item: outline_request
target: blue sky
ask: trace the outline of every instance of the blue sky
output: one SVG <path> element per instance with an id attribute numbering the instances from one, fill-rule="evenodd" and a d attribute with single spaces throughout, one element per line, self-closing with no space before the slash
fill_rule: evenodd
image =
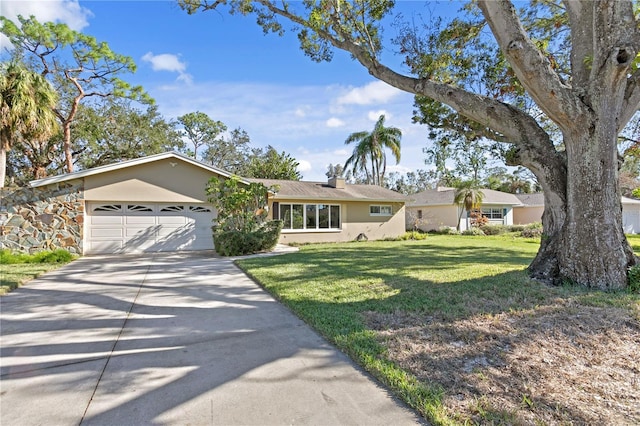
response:
<path id="1" fill-rule="evenodd" d="M 231 129 L 240 127 L 248 132 L 254 146 L 263 147 L 269 145 L 289 153 L 299 161 L 304 180 L 324 180 L 328 163 L 344 163 L 352 149 L 344 145 L 344 140 L 353 132 L 372 129 L 380 114 L 386 114 L 387 124 L 402 129 L 402 157 L 399 165 L 389 166 L 390 171 L 404 172 L 425 167 L 423 149 L 428 143 L 428 128 L 412 124 L 413 96 L 375 80 L 345 52 L 335 51 L 333 62 L 317 64 L 300 52 L 294 33 L 288 33 L 283 37 L 264 35 L 252 17 L 235 16 L 214 11 L 189 15 L 171 1 L 77 1 L 57 0 L 35 1 L 3 1 L 0 5 L 2 15 L 12 19 L 19 14 L 36 16 L 38 20 L 63 22 L 75 29 L 107 42 L 115 52 L 133 57 L 138 66 L 137 73 L 123 77 L 132 84 L 141 84 L 157 102 L 161 113 L 168 119 L 190 112 L 203 111 L 213 119 L 222 121 Z M 425 12 L 425 1 L 405 1 L 398 4 L 405 14 Z M 430 8 L 452 7 L 431 2 Z M 393 30 L 388 28 L 385 37 L 393 37 Z"/>

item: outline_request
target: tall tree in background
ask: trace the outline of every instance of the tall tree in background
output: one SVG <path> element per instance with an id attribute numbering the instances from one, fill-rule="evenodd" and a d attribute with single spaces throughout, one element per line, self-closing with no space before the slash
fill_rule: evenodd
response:
<path id="1" fill-rule="evenodd" d="M 400 143 L 402 134 L 400 129 L 393 127 L 385 127 L 385 114 L 380 116 L 371 132 L 364 131 L 352 133 L 346 140 L 345 144 L 350 144 L 354 143 L 355 147 L 352 155 L 345 163 L 345 169 L 351 167 L 355 170 L 360 169 L 364 170 L 370 178 L 370 184 L 382 186 L 385 178 L 387 161 L 386 154 L 386 149 L 390 150 L 397 163 L 400 161 L 401 153 Z M 367 169 L 367 162 L 370 163 L 371 169 Z"/>
<path id="2" fill-rule="evenodd" d="M 524 165 L 535 174 L 545 193 L 544 238 L 529 271 L 533 277 L 552 283 L 567 281 L 602 289 L 618 289 L 627 286 L 627 269 L 639 263 L 623 233 L 620 191 L 618 181 L 617 136 L 640 107 L 640 28 L 637 11 L 630 0 L 570 1 L 537 1 L 519 12 L 510 1 L 480 0 L 471 4 L 470 14 L 454 20 L 438 34 L 426 33 L 408 24 L 397 46 L 414 75 L 405 75 L 382 63 L 384 18 L 393 11 L 393 0 L 329 0 L 317 2 L 285 3 L 270 0 L 238 1 L 177 0 L 189 13 L 229 6 L 232 12 L 256 15 L 265 32 L 283 33 L 280 17 L 292 23 L 305 53 L 316 61 L 331 60 L 332 47 L 347 51 L 375 77 L 397 88 L 446 105 L 477 125 L 477 131 L 488 139 L 513 145 L 506 158 L 511 165 Z M 429 49 L 440 36 L 452 47 L 434 56 Z"/>
<path id="3" fill-rule="evenodd" d="M 297 169 L 299 164 L 295 159 L 285 152 L 278 153 L 276 149 L 271 146 L 267 146 L 264 150 L 259 149 L 255 149 L 248 162 L 242 171 L 241 175 L 245 177 L 254 178 L 289 180 L 299 180 L 303 177 Z"/>
<path id="4" fill-rule="evenodd" d="M 8 37 L 15 48 L 14 55 L 29 60 L 33 69 L 49 80 L 62 98 L 53 110 L 62 126 L 62 146 L 65 158 L 65 167 L 67 172 L 72 172 L 74 167 L 71 127 L 77 116 L 79 105 L 87 98 L 123 97 L 148 102 L 152 101 L 139 86 L 133 87 L 118 77 L 122 74 L 135 72 L 136 66 L 131 58 L 113 52 L 105 42 L 99 42 L 93 37 L 71 30 L 67 25 L 48 22 L 40 23 L 32 15 L 29 19 L 18 16 L 19 26 L 7 18 L 0 16 L 0 32 Z"/>
<path id="5" fill-rule="evenodd" d="M 56 92 L 46 79 L 40 75 L 29 70 L 19 63 L 13 61 L 1 64 L 0 77 L 0 187 L 4 187 L 6 177 L 7 153 L 17 141 L 24 140 L 29 141 L 47 139 L 53 135 L 58 129 L 56 118 L 53 112 L 53 108 L 56 104 L 58 97 Z"/>
<path id="6" fill-rule="evenodd" d="M 198 150 L 202 147 L 210 147 L 220 143 L 222 134 L 227 130 L 226 125 L 220 121 L 216 121 L 212 119 L 205 113 L 199 111 L 186 114 L 178 117 L 178 121 L 183 127 L 182 134 L 190 141 L 193 146 L 193 152 L 188 153 L 194 158 L 198 159 Z"/>
<path id="7" fill-rule="evenodd" d="M 250 146 L 251 140 L 247 132 L 239 127 L 230 132 L 228 136 L 224 135 L 208 145 L 202 155 L 202 160 L 228 172 L 240 174 L 251 157 L 252 151 Z"/>
<path id="8" fill-rule="evenodd" d="M 94 107 L 86 106 L 81 106 L 78 116 L 73 128 L 73 142 L 78 151 L 77 163 L 82 169 L 86 169 L 164 152 L 182 149 L 184 145 L 180 134 L 175 127 L 175 122 L 167 121 L 159 114 L 157 106 L 147 106 L 146 110 L 142 110 L 134 106 L 130 100 L 114 98 Z"/>
<path id="9" fill-rule="evenodd" d="M 460 212 L 457 223 L 457 230 L 460 231 L 460 223 L 462 216 L 465 211 L 471 212 L 479 209 L 484 198 L 484 194 L 478 181 L 472 180 L 462 181 L 455 189 L 454 203 L 458 205 L 460 209 Z"/>

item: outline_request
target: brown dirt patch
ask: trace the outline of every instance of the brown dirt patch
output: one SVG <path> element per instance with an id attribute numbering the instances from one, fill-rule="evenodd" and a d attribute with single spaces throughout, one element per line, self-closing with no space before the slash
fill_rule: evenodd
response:
<path id="1" fill-rule="evenodd" d="M 453 321 L 404 313 L 386 314 L 367 312 L 364 316 L 369 327 L 377 331 L 380 342 L 388 349 L 388 357 L 421 380 L 439 384 L 445 391 L 444 404 L 456 419 L 477 424 L 597 424 L 640 425 L 640 322 L 623 308 L 583 306 L 574 301 L 562 299 L 543 307 L 495 315 L 482 315 Z"/>

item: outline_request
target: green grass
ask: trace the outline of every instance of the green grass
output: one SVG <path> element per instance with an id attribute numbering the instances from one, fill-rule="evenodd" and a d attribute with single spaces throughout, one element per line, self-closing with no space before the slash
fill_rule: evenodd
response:
<path id="1" fill-rule="evenodd" d="M 44 251 L 33 254 L 15 253 L 8 250 L 0 250 L 0 295 L 3 295 L 46 272 L 58 268 L 74 259 L 75 256 L 64 250 L 48 251 Z"/>
<path id="2" fill-rule="evenodd" d="M 637 296 L 626 293 L 601 293 L 573 287 L 549 287 L 530 280 L 524 271 L 537 252 L 540 240 L 516 238 L 512 236 L 477 237 L 435 235 L 421 241 L 376 242 L 311 245 L 301 247 L 300 252 L 281 256 L 246 259 L 238 262 L 239 266 L 340 349 L 345 352 L 429 420 L 437 424 L 456 424 L 455 415 L 451 416 L 442 404 L 443 390 L 438 384 L 418 380 L 386 358 L 384 347 L 377 338 L 375 331 L 367 328 L 364 317 L 369 312 L 397 315 L 400 319 L 405 314 L 428 316 L 438 321 L 449 321 L 483 315 L 532 310 L 561 298 L 571 298 L 582 304 L 623 307 L 635 311 L 640 318 L 640 303 Z M 640 238 L 632 237 L 631 241 L 636 251 L 640 251 Z"/>

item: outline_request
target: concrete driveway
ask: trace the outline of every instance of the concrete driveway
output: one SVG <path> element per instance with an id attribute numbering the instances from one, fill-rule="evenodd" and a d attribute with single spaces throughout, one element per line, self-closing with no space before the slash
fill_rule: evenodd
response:
<path id="1" fill-rule="evenodd" d="M 238 425 L 324 424 L 396 425 L 420 423 L 420 418 L 392 398 L 388 393 L 241 272 L 229 259 L 214 257 L 209 253 L 85 257 L 38 279 L 0 299 L 1 356 L 0 401 L 0 425 L 192 425 L 211 424 Z"/>

